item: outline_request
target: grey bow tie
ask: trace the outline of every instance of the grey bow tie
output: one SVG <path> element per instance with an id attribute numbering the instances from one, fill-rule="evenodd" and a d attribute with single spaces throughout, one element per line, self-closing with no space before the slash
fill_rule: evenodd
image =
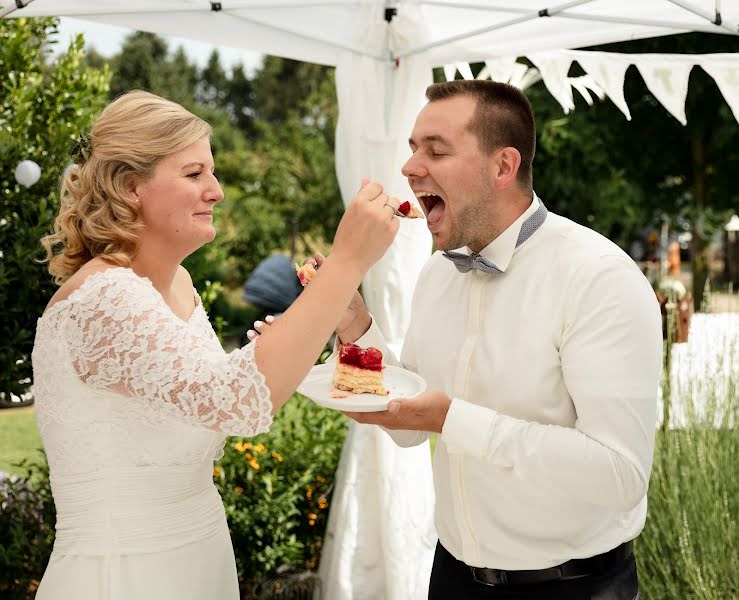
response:
<path id="1" fill-rule="evenodd" d="M 453 262 L 459 272 L 466 273 L 474 269 L 489 273 L 499 273 L 504 272 L 494 264 L 478 254 L 473 252 L 468 255 L 463 253 L 446 251 L 442 255 Z M 539 200 L 539 206 L 535 212 L 529 217 L 522 224 L 516 244 L 516 248 L 532 236 L 531 235 L 543 224 L 548 212 L 543 203 Z"/>

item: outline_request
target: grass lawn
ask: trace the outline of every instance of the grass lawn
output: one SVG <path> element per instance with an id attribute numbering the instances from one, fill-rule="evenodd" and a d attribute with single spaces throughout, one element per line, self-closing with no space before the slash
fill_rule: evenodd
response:
<path id="1" fill-rule="evenodd" d="M 42 447 L 35 419 L 35 413 L 33 407 L 6 409 L 0 410 L 0 471 L 11 473 L 18 473 L 18 469 L 13 463 L 18 463 L 25 458 L 34 459 L 39 455 L 35 450 Z"/>

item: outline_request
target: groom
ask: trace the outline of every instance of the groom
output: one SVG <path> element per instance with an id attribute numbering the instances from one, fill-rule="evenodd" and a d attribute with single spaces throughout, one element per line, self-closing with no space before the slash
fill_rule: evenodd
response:
<path id="1" fill-rule="evenodd" d="M 420 275 L 414 295 L 411 320 L 400 363 L 425 378 L 429 390 L 411 399 L 392 399 L 386 412 L 350 414 L 357 422 L 382 425 L 400 446 L 413 446 L 427 439 L 430 431 L 440 433 L 434 460 L 437 544 L 429 592 L 430 599 L 557 598 L 637 599 L 638 583 L 632 544 L 644 525 L 647 507 L 646 495 L 652 461 L 658 379 L 662 352 L 659 308 L 651 288 L 633 261 L 613 243 L 596 233 L 548 211 L 532 189 L 532 169 L 535 147 L 534 119 L 527 98 L 513 86 L 487 81 L 452 81 L 427 88 L 428 103 L 419 114 L 409 142 L 413 154 L 402 169 L 422 206 L 437 250 Z M 341 341 L 378 346 L 390 357 L 380 333 L 363 304 L 356 301 L 337 332 Z"/>

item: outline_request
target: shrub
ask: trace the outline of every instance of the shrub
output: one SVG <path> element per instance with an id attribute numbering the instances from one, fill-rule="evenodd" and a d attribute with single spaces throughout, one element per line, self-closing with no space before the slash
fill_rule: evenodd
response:
<path id="1" fill-rule="evenodd" d="M 268 582 L 276 592 L 288 580 L 306 579 L 306 575 L 294 574 L 317 569 L 334 481 L 334 476 L 346 432 L 347 419 L 340 413 L 321 408 L 299 395 L 295 395 L 276 416 L 273 426 L 269 432 L 253 438 L 229 438 L 223 457 L 214 468 L 214 478 L 223 498 L 236 557 L 237 567 L 245 598 L 252 598 L 258 584 L 264 590 Z"/>
<path id="2" fill-rule="evenodd" d="M 35 463 L 25 462 L 21 464 L 21 475 L 10 476 L 0 472 L 0 567 L 0 597 L 7 600 L 26 600 L 32 596 L 48 562 L 53 544 L 56 514 L 49 484 L 48 467 L 41 450 L 42 458 Z"/>
<path id="3" fill-rule="evenodd" d="M 86 130 L 106 99 L 108 73 L 83 66 L 83 38 L 79 35 L 66 52 L 50 64 L 45 60 L 57 28 L 57 19 L 0 19 L 0 190 L 0 312 L 3 316 L 0 331 L 0 401 L 16 400 L 26 397 L 31 375 L 30 357 L 37 320 L 55 290 L 45 266 L 33 262 L 42 255 L 39 239 L 48 232 L 58 210 L 58 187 L 62 172 L 70 161 L 69 150 L 82 131 Z M 35 161 L 41 168 L 41 179 L 30 188 L 23 188 L 15 180 L 14 171 L 17 164 L 26 158 Z"/>
<path id="4" fill-rule="evenodd" d="M 691 331 L 690 344 L 704 356 L 699 365 L 691 364 L 687 345 L 667 347 L 668 354 L 681 351 L 670 364 L 679 371 L 663 376 L 663 417 L 673 428 L 663 427 L 656 432 L 654 460 L 648 495 L 648 512 L 644 530 L 637 540 L 637 557 L 642 595 L 650 600 L 725 600 L 739 598 L 739 478 L 736 473 L 739 462 L 739 436 L 736 431 L 739 347 L 736 342 L 736 321 L 729 315 L 717 315 L 719 321 L 710 324 L 705 315 L 697 314 L 693 323 L 712 327 L 702 339 L 693 339 L 697 332 Z"/>

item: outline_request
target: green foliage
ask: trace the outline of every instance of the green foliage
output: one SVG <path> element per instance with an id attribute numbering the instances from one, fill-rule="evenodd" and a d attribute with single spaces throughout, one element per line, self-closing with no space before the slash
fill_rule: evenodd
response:
<path id="1" fill-rule="evenodd" d="M 637 540 L 636 556 L 639 563 L 640 580 L 643 596 L 652 600 L 670 600 L 686 598 L 697 600 L 721 600 L 739 597 L 739 479 L 736 474 L 739 461 L 739 437 L 736 432 L 739 380 L 734 372 L 724 389 L 712 382 L 699 398 L 694 389 L 682 390 L 681 405 L 687 406 L 688 426 L 681 429 L 659 429 L 656 434 L 654 460 L 648 496 L 648 512 L 644 530 Z M 663 400 L 669 408 L 670 388 L 666 373 L 663 379 Z M 739 346 L 727 348 L 725 359 L 731 365 Z M 712 375 L 706 372 L 704 381 L 713 382 Z M 699 406 L 707 408 L 703 415 L 694 409 Z"/>
<path id="2" fill-rule="evenodd" d="M 9 600 L 30 600 L 33 591 L 40 580 L 49 559 L 53 545 L 56 512 L 52 498 L 46 461 L 41 451 L 41 459 L 33 463 L 23 462 L 20 466 L 21 474 L 10 476 L 0 472 L 0 564 L 0 597 Z"/>
<path id="3" fill-rule="evenodd" d="M 63 170 L 70 161 L 68 151 L 81 132 L 88 129 L 94 116 L 104 103 L 109 75 L 107 69 L 98 70 L 84 65 L 83 38 L 79 35 L 67 51 L 50 64 L 46 59 L 57 30 L 56 19 L 0 19 L 0 155 L 3 159 L 0 168 L 0 311 L 3 316 L 0 331 L 0 397 L 23 397 L 31 376 L 30 358 L 36 321 L 55 290 L 45 266 L 33 262 L 42 255 L 39 239 L 49 231 L 58 209 L 58 186 Z M 14 168 L 24 159 L 34 160 L 41 168 L 41 180 L 27 190 L 15 181 Z"/>
<path id="4" fill-rule="evenodd" d="M 235 552 L 240 581 L 248 590 L 284 565 L 298 565 L 304 569 L 315 570 L 318 564 L 334 481 L 334 476 L 346 431 L 346 418 L 339 413 L 321 408 L 296 394 L 276 416 L 272 429 L 268 433 L 249 439 L 230 438 L 222 458 L 214 469 L 214 478 L 224 501 Z"/>

